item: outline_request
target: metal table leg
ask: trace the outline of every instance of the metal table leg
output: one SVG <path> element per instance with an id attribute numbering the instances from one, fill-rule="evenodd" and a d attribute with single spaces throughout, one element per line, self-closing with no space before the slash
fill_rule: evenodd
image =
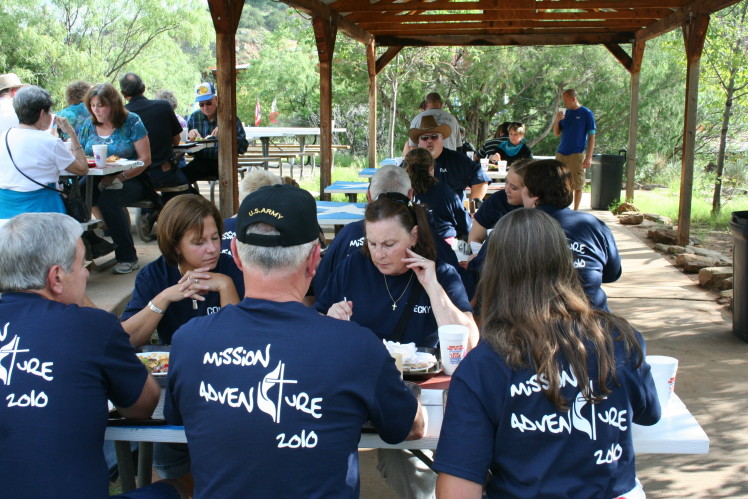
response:
<path id="1" fill-rule="evenodd" d="M 120 482 L 122 491 L 125 492 L 132 490 L 136 488 L 135 481 L 135 472 L 132 460 L 132 454 L 130 448 L 130 442 L 126 441 L 115 441 L 114 443 L 118 464 Z"/>
<path id="2" fill-rule="evenodd" d="M 153 442 L 139 442 L 138 466 L 137 487 L 143 487 L 152 483 L 153 446 Z"/>

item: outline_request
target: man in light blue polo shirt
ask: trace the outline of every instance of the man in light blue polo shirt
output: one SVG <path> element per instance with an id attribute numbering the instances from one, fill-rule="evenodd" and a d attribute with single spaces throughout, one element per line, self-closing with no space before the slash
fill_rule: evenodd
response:
<path id="1" fill-rule="evenodd" d="M 588 108 L 581 106 L 577 98 L 577 92 L 573 89 L 566 89 L 562 95 L 565 111 L 558 111 L 553 124 L 554 134 L 561 139 L 556 155 L 556 159 L 564 164 L 572 174 L 572 181 L 574 193 L 574 210 L 578 210 L 580 204 L 585 181 L 585 170 L 590 167 L 595 144 L 595 138 L 596 128 L 593 114 Z"/>

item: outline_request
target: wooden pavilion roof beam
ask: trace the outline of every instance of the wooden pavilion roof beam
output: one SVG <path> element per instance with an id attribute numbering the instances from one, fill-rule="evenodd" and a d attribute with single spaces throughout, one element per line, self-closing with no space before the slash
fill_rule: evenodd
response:
<path id="1" fill-rule="evenodd" d="M 658 20 L 667 16 L 674 12 L 670 9 L 620 9 L 616 11 L 605 11 L 549 12 L 532 9 L 507 10 L 488 5 L 482 2 L 447 2 L 442 1 L 431 3 L 403 3 L 383 5 L 376 3 L 367 5 L 353 11 L 343 11 L 347 20 L 357 22 L 363 19 L 368 19 L 371 13 L 379 13 L 383 15 L 390 15 L 413 12 L 442 11 L 469 11 L 490 13 L 494 15 L 500 15 L 502 19 L 525 20 L 586 20 L 629 19 Z"/>
<path id="2" fill-rule="evenodd" d="M 373 41 L 373 35 L 354 23 L 349 21 L 324 3 L 318 0 L 283 0 L 287 5 L 296 8 L 309 14 L 316 18 L 327 19 L 341 31 L 351 38 L 365 44 L 369 43 Z"/>
<path id="3" fill-rule="evenodd" d="M 585 9 L 589 10 L 604 9 L 618 10 L 631 8 L 640 9 L 681 9 L 684 0 L 554 0 L 522 2 L 494 1 L 483 0 L 472 2 L 452 2 L 448 0 L 438 0 L 432 3 L 421 0 L 404 2 L 405 1 L 381 1 L 372 3 L 368 0 L 337 0 L 328 5 L 337 12 L 343 12 L 360 11 L 366 8 L 389 5 L 414 7 L 421 4 L 430 5 L 451 5 L 453 10 L 458 5 L 460 10 L 472 8 L 484 8 L 475 6 L 480 4 L 491 5 L 492 10 L 506 10 L 510 11 L 529 10 L 574 10 Z"/>
<path id="4" fill-rule="evenodd" d="M 623 30 L 634 31 L 642 28 L 646 25 L 635 21 L 623 20 L 596 22 L 570 21 L 526 22 L 521 24 L 509 21 L 502 21 L 490 20 L 480 14 L 468 14 L 450 15 L 435 14 L 409 17 L 405 16 L 384 16 L 368 21 L 363 21 L 358 24 L 375 35 L 377 30 L 384 30 L 391 31 L 395 30 L 412 29 L 437 25 L 442 28 L 451 29 L 458 29 L 478 27 L 493 30 L 511 30 L 516 32 L 519 28 L 525 31 L 553 28 L 567 30 L 571 28 L 589 31 L 597 29 L 618 31 Z M 397 17 L 401 22 L 393 21 L 392 17 Z M 471 25 L 464 25 L 467 21 Z"/>
<path id="5" fill-rule="evenodd" d="M 596 33 L 586 34 L 582 33 L 568 34 L 516 34 L 494 35 L 477 34 L 473 35 L 447 35 L 442 32 L 430 34 L 388 35 L 376 36 L 377 45 L 384 46 L 531 46 L 554 45 L 588 45 L 610 43 L 631 43 L 634 37 L 634 32 L 620 33 Z"/>
<path id="6" fill-rule="evenodd" d="M 636 33 L 636 41 L 646 41 L 654 38 L 672 30 L 681 27 L 693 17 L 702 16 L 725 8 L 739 2 L 739 0 L 694 0 L 694 1 Z"/>

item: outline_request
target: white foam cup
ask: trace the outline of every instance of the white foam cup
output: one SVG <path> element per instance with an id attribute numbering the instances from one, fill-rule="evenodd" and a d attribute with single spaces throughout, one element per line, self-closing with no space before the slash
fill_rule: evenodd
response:
<path id="1" fill-rule="evenodd" d="M 502 160 L 498 162 L 498 171 L 501 176 L 506 176 L 507 170 L 507 161 Z"/>
<path id="2" fill-rule="evenodd" d="M 92 150 L 94 159 L 97 167 L 102 168 L 106 166 L 107 160 L 107 144 L 97 144 L 92 146 Z"/>
<path id="3" fill-rule="evenodd" d="M 488 169 L 488 165 L 489 161 L 488 158 L 481 158 L 480 161 L 480 165 L 482 170 L 484 170 L 484 171 Z"/>
<path id="4" fill-rule="evenodd" d="M 447 325 L 438 327 L 438 332 L 442 364 L 445 374 L 452 375 L 460 362 L 466 355 L 469 333 L 467 326 L 459 325 Z"/>
<path id="5" fill-rule="evenodd" d="M 646 358 L 647 363 L 651 366 L 651 373 L 653 378 L 661 408 L 663 412 L 666 410 L 674 390 L 678 365 L 678 359 L 669 356 L 653 355 L 648 355 Z"/>

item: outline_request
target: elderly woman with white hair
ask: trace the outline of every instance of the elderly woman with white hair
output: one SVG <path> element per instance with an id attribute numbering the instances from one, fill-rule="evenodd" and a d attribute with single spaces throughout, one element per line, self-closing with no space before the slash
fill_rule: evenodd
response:
<path id="1" fill-rule="evenodd" d="M 86 175 L 88 171 L 87 160 L 73 128 L 65 118 L 53 115 L 50 110 L 54 103 L 49 93 L 38 86 L 27 86 L 18 91 L 13 101 L 13 105 L 19 120 L 18 127 L 11 128 L 0 134 L 0 219 L 7 219 L 21 213 L 34 212 L 49 212 L 66 213 L 57 185 L 60 175 Z M 70 151 L 62 141 L 46 132 L 54 122 L 62 132 L 70 135 L 72 147 Z"/>

